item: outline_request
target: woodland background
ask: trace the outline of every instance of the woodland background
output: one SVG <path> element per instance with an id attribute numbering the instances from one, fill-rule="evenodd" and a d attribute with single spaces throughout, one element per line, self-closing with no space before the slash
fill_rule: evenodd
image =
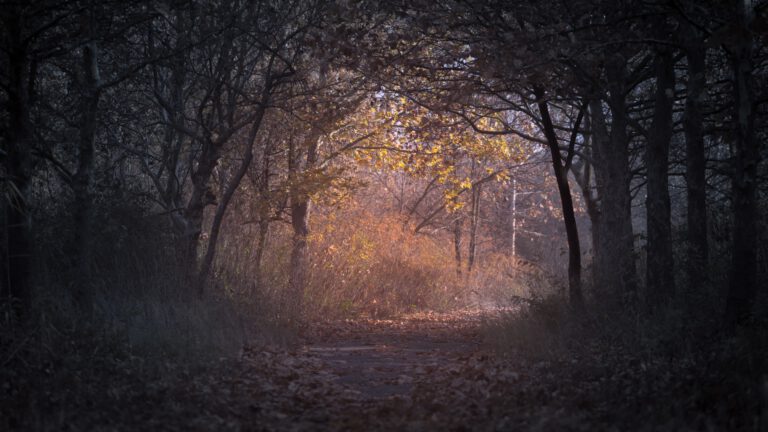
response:
<path id="1" fill-rule="evenodd" d="M 483 324 L 485 340 L 498 351 L 536 359 L 570 358 L 602 370 L 628 370 L 635 363 L 649 376 L 679 367 L 693 374 L 690 381 L 665 377 L 662 392 L 689 391 L 702 397 L 689 404 L 711 427 L 765 428 L 768 387 L 766 380 L 767 180 L 768 88 L 768 4 L 764 1 L 553 1 L 521 2 L 465 0 L 389 2 L 301 0 L 142 1 L 0 1 L 0 172 L 3 196 L 0 226 L 0 363 L 4 382 L 0 426 L 46 428 L 55 423 L 28 424 L 67 383 L 57 373 L 98 377 L 120 367 L 145 377 L 172 364 L 202 363 L 270 344 L 292 345 L 306 332 L 342 319 L 395 317 L 418 311 L 495 310 Z M 682 421 L 663 425 L 695 424 L 677 411 L 663 414 Z M 566 374 L 571 367 L 557 362 L 553 374 Z"/>

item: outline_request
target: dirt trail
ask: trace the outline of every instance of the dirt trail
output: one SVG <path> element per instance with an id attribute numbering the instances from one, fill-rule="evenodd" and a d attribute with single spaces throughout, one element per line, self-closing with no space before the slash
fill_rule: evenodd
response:
<path id="1" fill-rule="evenodd" d="M 196 368 L 171 363 L 156 372 L 139 369 L 142 361 L 128 357 L 95 366 L 91 356 L 73 359 L 81 362 L 37 375 L 23 393 L 5 383 L 4 391 L 15 398 L 0 397 L 0 424 L 10 425 L 3 430 L 47 430 L 280 431 L 466 431 L 635 430 L 649 422 L 642 430 L 751 430 L 746 423 L 733 423 L 733 411 L 748 420 L 755 417 L 754 398 L 734 399 L 728 406 L 721 403 L 722 381 L 704 361 L 688 363 L 670 370 L 670 362 L 645 363 L 642 370 L 636 358 L 604 344 L 586 346 L 575 355 L 552 360 L 527 358 L 523 355 L 486 352 L 480 341 L 481 314 L 466 313 L 414 315 L 397 320 L 362 319 L 312 326 L 299 346 L 269 345 L 247 347 L 238 358 L 227 358 Z M 711 399 L 691 398 L 691 388 Z M 693 407 L 709 399 L 708 412 Z M 671 402 L 677 409 L 663 411 Z M 43 412 L 51 413 L 42 417 L 29 414 Z M 34 394 L 28 389 L 44 389 Z M 685 377 L 682 386 L 677 377 Z"/>
<path id="2" fill-rule="evenodd" d="M 223 358 L 197 368 L 171 363 L 156 372 L 142 372 L 140 360 L 126 358 L 123 362 L 92 369 L 92 360 L 83 360 L 89 368 L 75 367 L 61 368 L 66 374 L 41 375 L 33 389 L 66 388 L 65 392 L 30 395 L 26 398 L 14 398 L 12 409 L 0 410 L 0 425 L 16 421 L 10 430 L 110 430 L 121 431 L 144 430 L 182 431 L 352 431 L 435 430 L 447 422 L 454 426 L 466 423 L 466 397 L 455 393 L 466 389 L 466 367 L 479 355 L 478 316 L 466 313 L 448 315 L 420 314 L 397 320 L 360 319 L 312 326 L 299 346 L 266 345 L 246 348 L 238 358 Z M 41 409 L 52 414 L 39 419 L 27 414 Z M 4 413 L 13 412 L 13 419 L 3 418 Z M 92 375 L 83 375 L 80 370 L 94 371 Z"/>
<path id="3" fill-rule="evenodd" d="M 354 320 L 343 325 L 326 328 L 319 334 L 309 339 L 307 349 L 313 355 L 319 358 L 331 373 L 337 376 L 336 382 L 347 387 L 363 401 L 373 402 L 389 398 L 410 399 L 416 383 L 429 381 L 431 375 L 443 373 L 480 348 L 477 330 L 478 319 L 476 315 L 464 314 L 443 315 L 435 314 L 420 314 L 405 317 L 398 320 Z"/>

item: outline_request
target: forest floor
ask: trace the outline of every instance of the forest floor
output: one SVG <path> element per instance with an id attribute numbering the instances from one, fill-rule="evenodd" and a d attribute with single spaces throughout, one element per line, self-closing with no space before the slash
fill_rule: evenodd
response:
<path id="1" fill-rule="evenodd" d="M 761 399 L 757 395 L 736 393 L 727 387 L 740 384 L 709 375 L 707 364 L 659 360 L 593 347 L 559 360 L 535 360 L 491 351 L 483 341 L 483 314 L 465 311 L 446 314 L 422 313 L 389 320 L 357 319 L 310 327 L 293 347 L 257 347 L 244 351 L 239 359 L 222 360 L 199 368 L 172 365 L 154 376 L 150 369 L 142 371 L 134 357 L 103 365 L 83 356 L 48 366 L 38 377 L 23 383 L 11 381 L 3 384 L 0 414 L 0 427 L 23 430 L 142 430 L 321 431 L 542 430 L 730 430 L 759 428 L 760 418 L 747 416 Z M 78 361 L 89 365 L 87 369 L 78 366 Z"/>

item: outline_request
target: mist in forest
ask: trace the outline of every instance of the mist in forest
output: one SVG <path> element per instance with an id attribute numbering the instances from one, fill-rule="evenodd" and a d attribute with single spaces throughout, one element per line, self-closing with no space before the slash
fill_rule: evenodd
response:
<path id="1" fill-rule="evenodd" d="M 543 1 L 151 0 L 0 0 L 0 429 L 5 430 L 693 430 L 766 430 L 768 426 L 768 229 L 768 43 L 768 2 L 761 0 L 699 1 Z"/>

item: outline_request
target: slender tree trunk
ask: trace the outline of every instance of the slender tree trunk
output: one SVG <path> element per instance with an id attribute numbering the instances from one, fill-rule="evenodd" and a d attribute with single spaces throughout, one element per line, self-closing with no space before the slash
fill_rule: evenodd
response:
<path id="1" fill-rule="evenodd" d="M 588 216 L 590 221 L 591 227 L 590 233 L 591 237 L 593 261 L 592 264 L 593 282 L 597 287 L 597 280 L 594 278 L 597 271 L 597 258 L 598 252 L 597 250 L 600 246 L 600 218 L 597 200 L 593 196 L 591 188 L 591 167 L 589 163 L 585 162 L 583 168 L 583 172 L 575 176 L 582 191 L 582 196 Z"/>
<path id="2" fill-rule="evenodd" d="M 271 141 L 269 141 L 264 151 L 261 163 L 261 171 L 258 186 L 258 191 L 260 200 L 259 207 L 258 238 L 256 248 L 254 255 L 254 267 L 255 271 L 254 278 L 255 284 L 259 289 L 263 289 L 262 270 L 262 262 L 269 232 L 270 219 L 269 190 Z"/>
<path id="3" fill-rule="evenodd" d="M 291 222 L 293 230 L 293 242 L 291 254 L 288 290 L 286 294 L 285 303 L 289 313 L 293 312 L 297 316 L 301 316 L 304 294 L 307 282 L 307 275 L 309 267 L 309 258 L 308 239 L 310 232 L 309 226 L 312 203 L 308 194 L 296 184 L 291 192 Z M 313 131 L 307 141 L 306 149 L 307 153 L 306 160 L 303 170 L 305 171 L 313 168 L 317 161 L 320 135 Z M 295 164 L 299 161 L 294 161 L 288 169 L 294 177 L 299 174 L 299 167 Z M 294 155 L 289 154 L 289 159 L 294 159 Z"/>
<path id="4" fill-rule="evenodd" d="M 307 199 L 301 199 L 291 204 L 291 219 L 293 230 L 293 243 L 291 252 L 290 263 L 289 285 L 287 294 L 286 303 L 290 311 L 300 315 L 302 304 L 307 281 L 307 273 L 309 265 L 309 252 L 308 247 L 309 223 L 311 208 L 311 201 Z"/>
<path id="5" fill-rule="evenodd" d="M 597 199 L 593 194 L 592 177 L 592 164 L 587 160 L 583 160 L 579 169 L 574 166 L 574 177 L 582 192 L 582 196 L 591 227 L 590 231 L 592 248 L 592 282 L 594 287 L 600 286 L 596 276 L 599 272 L 598 265 L 598 261 L 600 242 L 600 217 Z M 582 149 L 590 158 L 591 156 L 589 147 Z M 587 130 L 591 129 L 588 125 Z"/>
<path id="6" fill-rule="evenodd" d="M 207 245 L 206 252 L 202 261 L 199 276 L 199 292 L 202 294 L 205 284 L 210 272 L 214 259 L 220 230 L 228 205 L 251 164 L 253 157 L 253 148 L 265 113 L 266 99 L 266 94 L 258 110 L 251 126 L 251 130 L 245 145 L 245 153 L 239 167 L 227 184 L 223 194 L 218 201 L 216 211 L 212 222 Z"/>
<path id="7" fill-rule="evenodd" d="M 513 179 L 512 184 L 512 196 L 511 205 L 512 223 L 511 254 L 513 258 L 517 258 L 517 194 L 517 183 L 516 179 Z"/>
<path id="8" fill-rule="evenodd" d="M 184 259 L 190 275 L 190 280 L 196 276 L 198 245 L 202 231 L 204 212 L 206 207 L 216 202 L 215 196 L 210 189 L 209 182 L 219 158 L 218 149 L 215 144 L 209 140 L 204 143 L 197 167 L 191 175 L 192 191 L 183 212 L 184 231 L 182 239 Z"/>
<path id="9" fill-rule="evenodd" d="M 215 256 L 220 229 L 229 203 L 246 172 L 252 160 L 252 146 L 249 146 L 237 170 L 229 181 L 223 193 L 218 202 L 209 233 L 206 252 L 201 263 L 200 270 L 198 277 L 199 283 L 199 293 L 202 294 L 212 266 Z"/>
<path id="10" fill-rule="evenodd" d="M 567 172 L 560 152 L 559 143 L 549 111 L 548 104 L 544 98 L 544 90 L 537 87 L 534 91 L 541 116 L 545 135 L 551 155 L 551 160 L 558 188 L 566 233 L 569 255 L 568 273 L 569 277 L 569 298 L 571 305 L 578 309 L 583 309 L 583 299 L 581 287 L 581 251 L 571 191 L 567 176 Z M 574 128 L 579 128 L 580 117 Z"/>
<path id="11" fill-rule="evenodd" d="M 732 190 L 733 230 L 732 262 L 727 301 L 726 317 L 729 325 L 734 326 L 749 318 L 757 291 L 757 221 L 758 217 L 757 204 L 757 167 L 759 160 L 759 145 L 754 133 L 755 117 L 752 55 L 753 49 L 753 39 L 749 29 L 755 11 L 751 9 L 751 2 L 737 1 L 739 25 L 738 40 L 732 54 L 733 86 L 734 110 L 733 114 L 735 137 L 733 145 Z"/>
<path id="12" fill-rule="evenodd" d="M 7 93 L 8 126 L 3 150 L 5 154 L 3 158 L 7 177 L 5 190 L 9 197 L 5 202 L 7 243 L 6 256 L 4 261 L 6 280 L 2 281 L 2 295 L 16 304 L 17 316 L 24 317 L 32 297 L 31 288 L 31 262 L 32 244 L 31 221 L 28 206 L 29 192 L 33 169 L 32 150 L 31 105 L 34 92 L 33 85 L 36 79 L 36 73 L 21 34 L 23 26 L 21 13 L 14 11 L 9 13 L 5 21 L 8 47 L 8 63 L 0 67 L 6 68 L 9 86 Z"/>
<path id="13" fill-rule="evenodd" d="M 597 202 L 591 194 L 586 194 L 584 198 L 585 205 L 590 222 L 591 228 L 590 232 L 592 245 L 592 283 L 594 288 L 600 286 L 598 276 L 600 272 L 600 249 L 602 240 L 600 236 L 601 230 L 601 221 L 600 214 Z"/>
<path id="14" fill-rule="evenodd" d="M 203 106 L 197 109 L 196 117 L 202 136 L 196 138 L 201 147 L 196 166 L 190 174 L 192 190 L 182 215 L 184 233 L 182 239 L 188 276 L 192 285 L 200 290 L 204 281 L 195 278 L 200 276 L 203 270 L 207 273 L 205 256 L 198 264 L 198 250 L 203 227 L 205 209 L 210 205 L 217 204 L 216 196 L 210 186 L 213 173 L 219 162 L 225 146 L 240 129 L 236 124 L 235 118 L 240 104 L 239 93 L 242 89 L 236 76 L 242 72 L 235 63 L 244 61 L 244 56 L 233 51 L 234 39 L 233 33 L 225 31 L 217 48 L 218 52 L 212 71 L 213 75 L 206 84 L 210 86 Z M 227 203 L 218 218 L 223 218 Z M 264 89 L 271 87 L 267 82 Z"/>
<path id="15" fill-rule="evenodd" d="M 453 230 L 454 240 L 454 252 L 457 276 L 461 277 L 462 273 L 462 256 L 461 252 L 462 232 L 463 219 L 458 216 L 454 222 Z"/>
<path id="16" fill-rule="evenodd" d="M 599 166 L 604 162 L 600 151 L 610 145 L 610 140 L 603 111 L 602 101 L 593 99 L 590 103 L 590 114 L 589 119 L 592 132 L 592 157 L 594 161 L 593 172 L 595 182 L 596 198 L 593 202 L 595 207 L 591 216 L 593 245 L 594 252 L 593 281 L 596 291 L 600 291 L 606 298 L 615 297 L 616 288 L 608 275 L 617 273 L 609 268 L 610 262 L 609 252 L 610 248 L 609 242 L 610 234 L 606 229 L 602 209 L 602 195 L 606 188 L 607 178 L 606 171 Z"/>
<path id="17" fill-rule="evenodd" d="M 647 176 L 646 218 L 647 224 L 647 249 L 646 270 L 647 296 L 646 300 L 649 305 L 658 305 L 671 301 L 674 296 L 674 283 L 671 229 L 671 210 L 668 177 L 668 162 L 670 143 L 673 133 L 673 111 L 675 84 L 675 76 L 673 54 L 669 48 L 659 48 L 655 61 L 655 72 L 656 84 L 654 113 L 645 153 Z"/>
<path id="18" fill-rule="evenodd" d="M 468 275 L 472 273 L 476 259 L 477 239 L 477 232 L 479 224 L 479 219 L 482 184 L 475 184 L 472 189 L 471 209 L 470 226 L 470 233 L 467 271 Z"/>
<path id="19" fill-rule="evenodd" d="M 700 289 L 707 279 L 708 259 L 707 211 L 706 196 L 706 160 L 703 127 L 703 112 L 706 94 L 706 73 L 705 64 L 706 50 L 697 33 L 688 45 L 687 50 L 688 75 L 687 92 L 683 122 L 686 142 L 687 223 L 688 227 L 687 246 L 688 265 L 687 270 L 689 291 L 693 292 Z"/>
<path id="20" fill-rule="evenodd" d="M 167 114 L 170 125 L 166 130 L 167 157 L 163 157 L 167 174 L 167 181 L 165 189 L 166 197 L 166 204 L 175 216 L 173 220 L 183 237 L 186 228 L 183 222 L 179 223 L 179 214 L 176 209 L 181 209 L 183 205 L 183 191 L 179 180 L 183 175 L 180 171 L 179 164 L 186 138 L 180 131 L 186 129 L 185 103 L 184 92 L 187 81 L 187 64 L 185 55 L 183 51 L 188 44 L 188 21 L 181 7 L 176 12 L 176 25 L 178 33 L 175 45 L 176 53 L 170 61 L 170 105 Z"/>
<path id="21" fill-rule="evenodd" d="M 74 203 L 74 221 L 75 269 L 77 273 L 75 280 L 73 295 L 75 301 L 82 313 L 90 313 L 92 306 L 91 291 L 93 251 L 93 209 L 91 191 L 93 181 L 95 160 L 95 143 L 98 124 L 98 106 L 101 95 L 97 45 L 92 41 L 83 48 L 82 62 L 83 77 L 81 85 L 82 89 L 80 108 L 81 114 L 78 147 L 78 166 L 73 179 Z"/>

